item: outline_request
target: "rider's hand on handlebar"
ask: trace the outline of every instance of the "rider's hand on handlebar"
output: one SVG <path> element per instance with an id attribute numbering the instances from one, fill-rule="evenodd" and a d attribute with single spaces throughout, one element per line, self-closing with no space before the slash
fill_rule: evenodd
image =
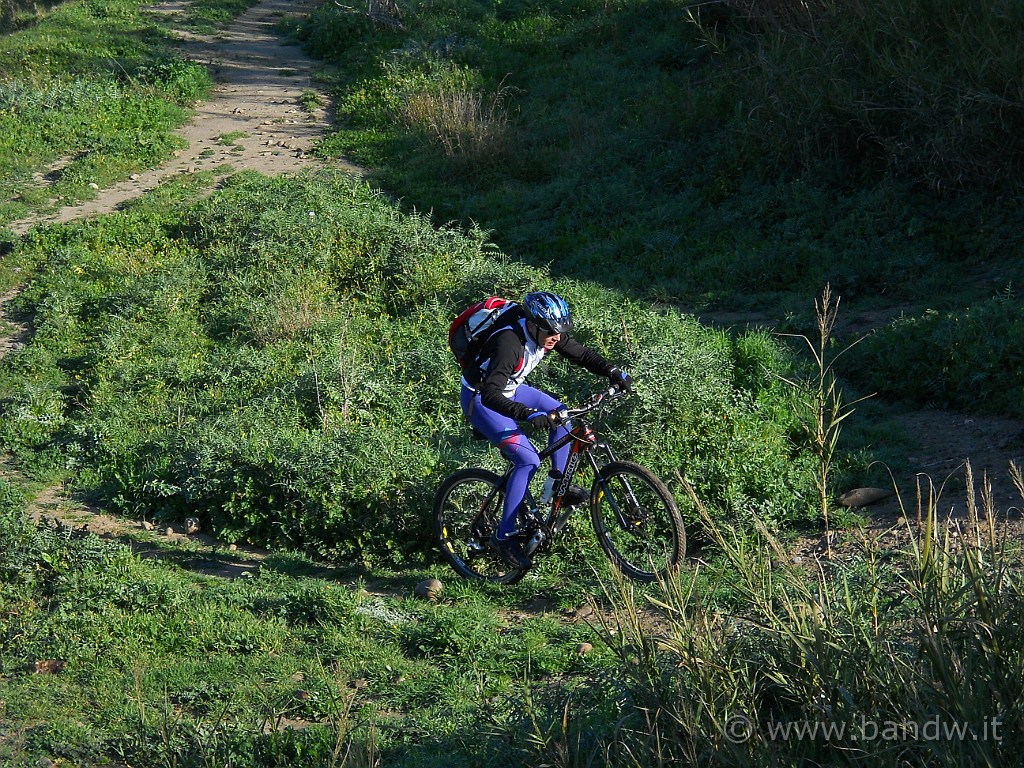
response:
<path id="1" fill-rule="evenodd" d="M 546 412 L 538 411 L 528 417 L 527 421 L 530 427 L 536 431 L 545 430 L 549 430 L 559 425 L 561 422 L 560 414 L 556 411 Z"/>
<path id="2" fill-rule="evenodd" d="M 632 392 L 633 388 L 633 381 L 631 376 L 618 368 L 613 368 L 609 374 L 608 379 L 613 387 L 624 392 Z"/>

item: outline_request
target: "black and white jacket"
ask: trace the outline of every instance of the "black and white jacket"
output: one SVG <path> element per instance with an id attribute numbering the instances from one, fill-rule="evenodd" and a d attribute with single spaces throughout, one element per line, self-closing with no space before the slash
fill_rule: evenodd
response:
<path id="1" fill-rule="evenodd" d="M 465 369 L 462 384 L 480 392 L 481 403 L 488 408 L 517 421 L 524 421 L 534 412 L 531 408 L 511 400 L 517 389 L 544 358 L 547 352 L 526 331 L 526 318 L 520 312 L 508 328 L 495 331 L 485 343 L 475 363 Z M 568 334 L 564 334 L 554 348 L 559 355 L 595 374 L 606 377 L 610 375 L 614 366 L 597 352 L 579 343 Z"/>

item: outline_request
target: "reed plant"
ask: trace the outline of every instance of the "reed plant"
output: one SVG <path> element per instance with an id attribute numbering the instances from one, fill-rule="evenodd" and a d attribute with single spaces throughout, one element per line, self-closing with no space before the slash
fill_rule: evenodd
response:
<path id="1" fill-rule="evenodd" d="M 833 333 L 839 312 L 840 297 L 832 293 L 831 286 L 827 283 L 815 305 L 815 315 L 817 322 L 817 335 L 813 340 L 801 335 L 813 358 L 812 374 L 809 381 L 799 383 L 783 378 L 793 389 L 810 447 L 816 461 L 814 480 L 818 502 L 825 528 L 826 554 L 831 555 L 832 532 L 829 519 L 832 478 L 838 454 L 838 445 L 844 421 L 854 412 L 856 404 L 867 398 L 862 397 L 847 403 L 835 372 L 836 361 L 860 341 L 856 340 L 836 353 L 832 352 Z"/>
<path id="2" fill-rule="evenodd" d="M 618 658 L 621 709 L 600 728 L 577 706 L 550 713 L 551 722 L 586 723 L 590 733 L 567 727 L 559 745 L 568 765 L 602 764 L 641 767 L 668 765 L 855 765 L 860 766 L 1015 765 L 1024 743 L 1024 584 L 1021 580 L 1021 554 L 1012 522 L 995 510 L 984 485 L 967 472 L 968 505 L 957 517 L 945 514 L 941 490 L 925 482 L 916 502 L 890 529 L 854 534 L 836 559 L 802 561 L 763 528 L 752 538 L 702 514 L 714 544 L 693 574 L 661 584 L 654 594 L 639 594 L 631 584 L 611 579 L 605 589 L 615 612 L 598 615 L 601 637 Z M 1011 468 L 1024 498 L 1018 468 Z"/>

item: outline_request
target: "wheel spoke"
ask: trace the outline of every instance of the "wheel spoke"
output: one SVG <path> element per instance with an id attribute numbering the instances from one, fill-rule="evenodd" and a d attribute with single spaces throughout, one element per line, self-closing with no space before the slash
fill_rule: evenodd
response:
<path id="1" fill-rule="evenodd" d="M 444 557 L 459 574 L 468 578 L 481 578 L 503 583 L 512 583 L 519 580 L 525 572 L 509 568 L 489 546 L 489 541 L 499 522 L 504 499 L 503 493 L 494 490 L 500 478 L 487 470 L 462 470 L 448 478 L 442 485 L 435 499 L 435 524 L 438 540 Z"/>
<path id="2" fill-rule="evenodd" d="M 685 553 L 685 531 L 674 499 L 661 481 L 647 470 L 629 462 L 614 462 L 603 469 L 595 487 L 595 499 L 592 505 L 592 518 L 599 542 L 615 566 L 632 578 L 644 581 L 652 581 L 676 570 Z"/>

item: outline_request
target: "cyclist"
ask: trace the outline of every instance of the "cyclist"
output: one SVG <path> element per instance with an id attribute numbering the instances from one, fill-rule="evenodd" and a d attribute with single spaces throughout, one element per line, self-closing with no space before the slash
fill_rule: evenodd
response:
<path id="1" fill-rule="evenodd" d="M 558 412 L 564 405 L 551 395 L 526 383 L 527 377 L 551 350 L 595 374 L 607 378 L 613 386 L 632 390 L 632 378 L 595 351 L 582 345 L 570 336 L 573 324 L 570 310 L 565 300 L 549 291 L 527 293 L 521 304 L 502 314 L 500 327 L 491 332 L 474 361 L 465 366 L 462 380 L 461 405 L 470 423 L 514 465 L 506 488 L 502 519 L 490 543 L 508 565 L 520 569 L 530 567 L 530 559 L 515 538 L 517 511 L 525 496 L 528 484 L 540 464 L 539 453 L 519 425 L 525 425 L 536 431 L 548 430 L 549 445 L 566 434 L 566 426 L 559 423 Z M 568 443 L 552 455 L 551 483 L 562 476 L 569 450 Z M 572 485 L 565 497 L 566 504 L 582 504 L 590 495 L 581 488 Z"/>

